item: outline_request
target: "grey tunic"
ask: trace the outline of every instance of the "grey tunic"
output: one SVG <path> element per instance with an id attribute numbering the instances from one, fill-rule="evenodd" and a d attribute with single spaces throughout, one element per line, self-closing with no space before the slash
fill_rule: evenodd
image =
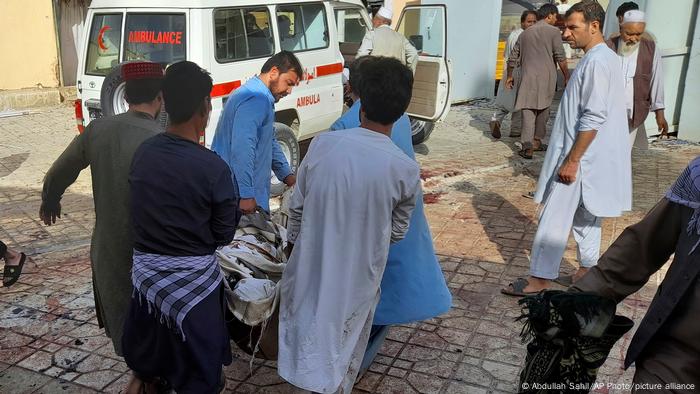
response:
<path id="1" fill-rule="evenodd" d="M 42 201 L 59 201 L 66 189 L 73 183 L 84 168 L 91 166 L 92 183 L 96 217 L 91 246 L 91 264 L 97 317 L 100 325 L 111 339 L 117 354 L 122 355 L 121 343 L 122 331 L 132 292 L 131 271 L 133 242 L 130 225 L 128 176 L 133 155 L 142 142 L 162 131 L 159 125 L 150 115 L 139 112 L 129 112 L 115 116 L 97 119 L 88 126 L 83 133 L 77 136 L 50 168 L 44 180 Z"/>
<path id="2" fill-rule="evenodd" d="M 551 105 L 556 88 L 557 72 L 556 63 L 566 59 L 561 37 L 561 33 L 559 29 L 541 20 L 524 31 L 520 36 L 514 47 L 508 60 L 508 68 L 514 68 L 519 64 L 521 68 L 521 80 L 517 95 L 515 106 L 516 111 L 524 108 L 541 110 L 547 108 Z"/>
<path id="3" fill-rule="evenodd" d="M 699 238 L 698 234 L 689 235 L 687 231 L 689 221 L 693 213 L 693 209 L 671 202 L 664 198 L 638 223 L 627 228 L 615 241 L 603 255 L 596 266 L 572 286 L 571 290 L 592 292 L 612 298 L 619 302 L 642 287 L 668 260 L 674 254 L 674 259 L 630 344 L 625 361 L 625 368 L 636 362 L 635 383 L 666 384 L 694 384 L 696 391 L 700 384 L 700 339 L 697 320 L 700 315 L 700 260 L 697 249 L 693 254 L 687 255 Z M 670 386 L 665 390 L 655 390 L 659 392 L 694 392 Z"/>

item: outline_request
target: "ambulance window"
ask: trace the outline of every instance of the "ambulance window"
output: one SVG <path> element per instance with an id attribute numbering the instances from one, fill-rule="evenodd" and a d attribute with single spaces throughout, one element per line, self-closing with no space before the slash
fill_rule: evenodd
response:
<path id="1" fill-rule="evenodd" d="M 164 65 L 186 59 L 186 18 L 184 14 L 127 14 L 124 36 L 126 40 L 124 60 L 146 60 L 156 62 Z"/>
<path id="2" fill-rule="evenodd" d="M 368 29 L 361 12 L 359 9 L 337 9 L 335 11 L 339 42 L 344 43 L 361 43 Z"/>
<path id="3" fill-rule="evenodd" d="M 215 30 L 216 59 L 220 62 L 227 62 L 245 59 L 270 56 L 275 52 L 269 24 L 270 16 L 267 8 L 261 7 L 259 8 L 229 9 L 216 10 L 214 14 Z"/>
<path id="4" fill-rule="evenodd" d="M 119 52 L 121 44 L 122 14 L 96 14 L 94 16 L 89 38 L 86 63 L 86 73 L 92 75 L 106 76 L 111 70 L 115 66 L 119 63 Z"/>
<path id="5" fill-rule="evenodd" d="M 305 5 L 281 6 L 277 8 L 277 21 L 280 34 L 281 49 L 296 52 L 324 48 L 328 47 L 329 41 L 327 22 L 325 10 L 323 4 L 303 4 Z"/>
<path id="6" fill-rule="evenodd" d="M 396 30 L 405 36 L 418 51 L 423 56 L 440 57 L 444 56 L 446 44 L 444 35 L 445 27 L 445 12 L 443 7 L 437 6 L 408 9 L 405 10 L 403 15 Z"/>

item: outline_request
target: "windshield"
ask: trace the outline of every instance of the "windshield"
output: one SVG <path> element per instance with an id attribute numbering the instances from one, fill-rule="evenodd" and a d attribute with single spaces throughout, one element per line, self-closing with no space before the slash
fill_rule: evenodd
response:
<path id="1" fill-rule="evenodd" d="M 146 60 L 155 62 L 165 65 L 186 59 L 186 18 L 184 14 L 134 14 L 127 14 L 124 34 L 125 40 L 124 51 L 124 60 Z"/>

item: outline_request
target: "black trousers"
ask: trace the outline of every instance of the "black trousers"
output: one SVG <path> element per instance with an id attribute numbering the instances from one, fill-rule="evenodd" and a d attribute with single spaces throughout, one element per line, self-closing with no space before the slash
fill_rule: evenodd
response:
<path id="1" fill-rule="evenodd" d="M 197 394 L 218 393 L 220 389 L 223 365 L 229 365 L 232 361 L 229 336 L 226 328 L 223 310 L 225 304 L 223 284 L 214 291 L 191 310 L 184 319 L 182 327 L 186 337 L 184 342 L 180 330 L 174 326 L 170 327 L 159 321 L 160 312 L 156 310 L 150 313 L 147 301 L 133 298 L 125 323 L 123 337 L 123 352 L 126 363 L 141 379 L 147 381 L 157 378 L 165 379 L 178 394 L 187 393 Z"/>

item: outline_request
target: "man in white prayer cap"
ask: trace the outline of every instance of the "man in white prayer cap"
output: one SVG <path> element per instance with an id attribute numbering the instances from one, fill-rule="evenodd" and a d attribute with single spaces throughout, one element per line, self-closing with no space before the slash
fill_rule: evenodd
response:
<path id="1" fill-rule="evenodd" d="M 644 36 L 646 25 L 645 12 L 638 10 L 630 10 L 625 12 L 620 27 L 620 36 L 606 40 L 607 45 L 618 54 L 620 58 L 624 79 L 625 96 L 630 135 L 630 143 L 639 148 L 648 148 L 646 129 L 644 123 L 650 111 L 655 112 L 656 121 L 660 135 L 665 136 L 668 132 L 668 125 L 664 113 L 664 93 L 663 76 L 660 52 L 654 41 Z"/>
<path id="2" fill-rule="evenodd" d="M 418 53 L 415 47 L 401 34 L 395 31 L 391 26 L 393 15 L 392 6 L 393 0 L 386 0 L 373 17 L 373 30 L 367 32 L 357 53 L 356 58 L 369 55 L 376 56 L 392 57 L 397 59 L 407 66 L 415 73 L 418 57 Z"/>

